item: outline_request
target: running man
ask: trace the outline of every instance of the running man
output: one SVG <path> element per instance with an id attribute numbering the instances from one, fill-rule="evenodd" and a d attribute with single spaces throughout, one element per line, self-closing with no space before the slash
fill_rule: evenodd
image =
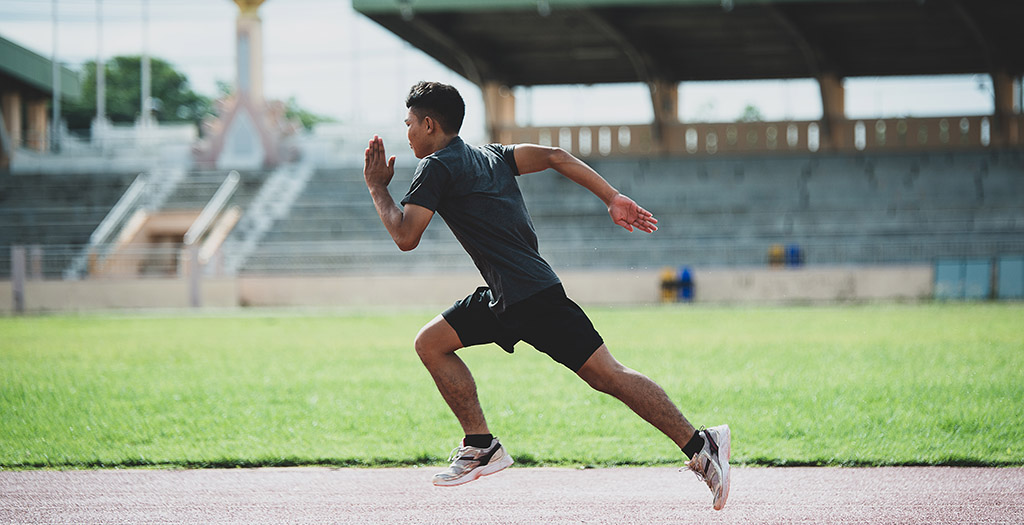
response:
<path id="1" fill-rule="evenodd" d="M 460 348 L 493 342 L 509 353 L 517 342 L 524 341 L 570 369 L 594 389 L 614 396 L 672 440 L 690 459 L 685 465 L 711 488 L 714 509 L 723 509 L 729 494 L 730 431 L 727 424 L 698 431 L 686 419 L 660 386 L 644 375 L 620 364 L 611 354 L 584 311 L 566 295 L 558 277 L 539 253 L 537 237 L 515 177 L 551 169 L 589 190 L 606 204 L 611 221 L 629 231 L 656 232 L 658 223 L 652 214 L 618 191 L 589 166 L 560 148 L 528 144 L 471 146 L 458 137 L 465 114 L 465 103 L 455 87 L 435 82 L 421 82 L 412 87 L 406 100 L 408 141 L 419 162 L 410 189 L 398 206 L 387 189 L 394 175 L 395 156 L 387 157 L 383 141 L 375 135 L 365 151 L 364 177 L 380 219 L 399 248 L 404 251 L 415 249 L 435 212 L 440 215 L 477 266 L 487 286 L 458 301 L 423 327 L 415 338 L 415 350 L 466 434 L 452 455 L 450 467 L 432 478 L 437 486 L 457 486 L 508 467 L 514 462 L 486 424 L 472 373 L 456 353 Z"/>

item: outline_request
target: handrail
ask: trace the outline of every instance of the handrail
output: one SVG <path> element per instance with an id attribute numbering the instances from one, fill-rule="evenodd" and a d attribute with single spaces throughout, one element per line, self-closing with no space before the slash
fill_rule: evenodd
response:
<path id="1" fill-rule="evenodd" d="M 113 229 L 134 207 L 136 202 L 143 193 L 147 182 L 147 177 L 145 173 L 140 173 L 106 216 L 97 227 L 90 237 L 89 244 L 94 246 L 105 242 Z"/>
<path id="2" fill-rule="evenodd" d="M 109 238 L 124 227 L 125 218 L 142 209 L 153 211 L 159 209 L 186 173 L 184 169 L 173 168 L 140 173 L 93 232 L 88 243 L 65 270 L 64 275 L 66 279 L 78 279 L 86 272 L 91 260 L 98 261 L 105 258 L 111 246 Z"/>
<path id="3" fill-rule="evenodd" d="M 240 180 L 239 173 L 233 170 L 228 175 L 210 200 L 185 234 L 183 239 L 184 245 L 189 246 L 193 244 L 205 233 L 236 190 Z"/>
<path id="4" fill-rule="evenodd" d="M 277 219 L 287 216 L 291 207 L 305 187 L 314 172 L 313 166 L 307 160 L 298 164 L 279 166 L 263 184 L 259 191 L 246 210 L 244 216 L 224 244 L 224 271 L 229 275 L 234 275 L 252 253 Z"/>

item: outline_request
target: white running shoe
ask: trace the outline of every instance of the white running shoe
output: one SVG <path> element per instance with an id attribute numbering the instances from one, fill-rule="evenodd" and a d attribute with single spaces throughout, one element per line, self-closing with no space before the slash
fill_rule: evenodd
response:
<path id="1" fill-rule="evenodd" d="M 433 485 L 438 486 L 454 486 L 463 484 L 500 471 L 513 464 L 513 459 L 507 453 L 496 437 L 488 448 L 480 448 L 461 445 L 452 451 L 449 460 L 452 461 L 448 469 L 433 476 Z"/>
<path id="2" fill-rule="evenodd" d="M 730 483 L 730 470 L 729 461 L 731 453 L 731 433 L 727 424 L 700 431 L 705 441 L 702 450 L 686 463 L 686 468 L 694 472 L 698 478 L 707 484 L 713 495 L 713 506 L 715 510 L 723 510 L 729 495 Z"/>

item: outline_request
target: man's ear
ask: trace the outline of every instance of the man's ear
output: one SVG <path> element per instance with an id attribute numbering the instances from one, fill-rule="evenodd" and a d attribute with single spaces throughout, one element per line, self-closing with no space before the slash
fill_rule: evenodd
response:
<path id="1" fill-rule="evenodd" d="M 427 133 L 430 134 L 434 133 L 438 129 L 437 123 L 434 119 L 429 116 L 423 116 L 423 123 Z"/>

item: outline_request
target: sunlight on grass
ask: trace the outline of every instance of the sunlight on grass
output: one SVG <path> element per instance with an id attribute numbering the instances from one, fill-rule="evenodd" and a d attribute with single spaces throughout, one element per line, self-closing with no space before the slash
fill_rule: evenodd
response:
<path id="1" fill-rule="evenodd" d="M 442 462 L 461 436 L 457 425 L 410 346 L 417 330 L 435 314 L 406 312 L 386 315 L 187 317 L 40 317 L 0 319 L 0 466 L 10 468 L 101 466 L 405 465 Z M 733 462 L 769 465 L 888 465 L 893 464 L 1024 465 L 1024 306 L 948 304 L 796 308 L 704 308 L 672 307 L 587 309 L 612 351 L 624 364 L 645 373 L 661 384 L 696 426 L 729 423 L 734 433 Z M 592 391 L 569 371 L 521 342 L 512 356 L 491 345 L 461 351 L 475 375 L 490 425 L 521 465 L 679 464 L 681 455 L 670 442 L 612 398 Z"/>

